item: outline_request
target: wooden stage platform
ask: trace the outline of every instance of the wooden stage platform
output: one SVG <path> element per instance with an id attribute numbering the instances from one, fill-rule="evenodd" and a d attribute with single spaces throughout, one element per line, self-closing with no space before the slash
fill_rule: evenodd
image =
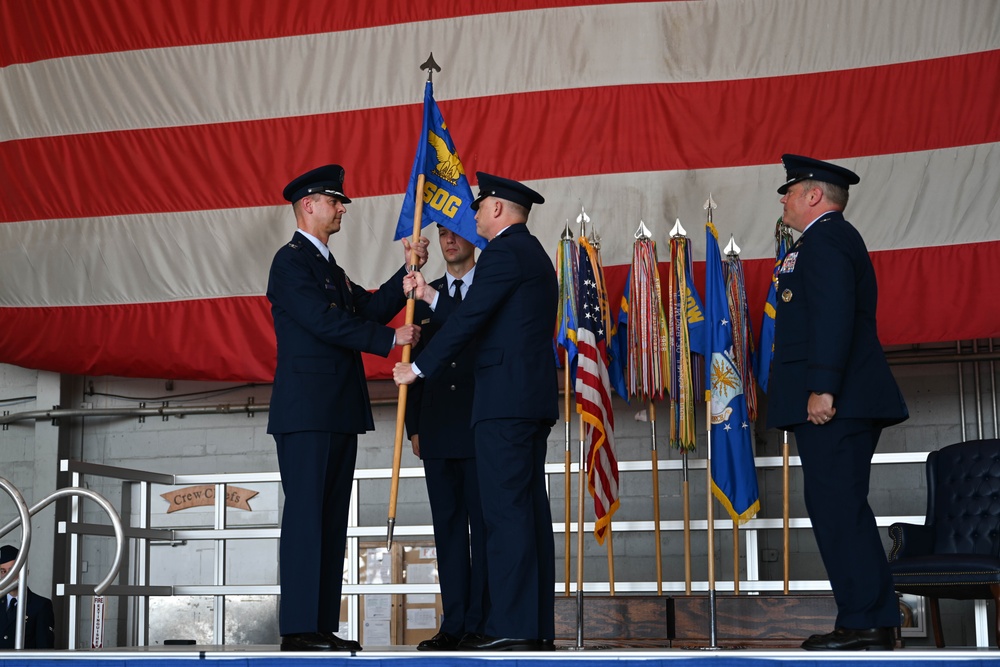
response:
<path id="1" fill-rule="evenodd" d="M 783 667 L 831 660 L 841 667 L 884 664 L 911 667 L 1000 667 L 1000 650 L 968 648 L 960 649 L 907 648 L 901 640 L 892 652 L 807 652 L 798 648 L 804 637 L 831 630 L 836 611 L 831 595 L 720 595 L 716 597 L 716 645 L 710 646 L 709 599 L 707 595 L 677 596 L 587 595 L 583 598 L 583 644 L 577 636 L 577 597 L 556 597 L 556 650 L 552 652 L 417 652 L 413 646 L 367 646 L 360 653 L 282 653 L 277 645 L 187 646 L 183 645 L 71 651 L 0 651 L 0 667 L 70 667 L 66 662 L 79 661 L 81 667 L 151 667 L 150 660 L 160 664 L 156 667 L 206 667 L 206 661 L 226 661 L 224 667 L 308 667 L 318 661 L 333 667 L 490 667 L 499 663 L 527 667 L 594 667 L 596 661 L 613 663 L 617 667 Z"/>

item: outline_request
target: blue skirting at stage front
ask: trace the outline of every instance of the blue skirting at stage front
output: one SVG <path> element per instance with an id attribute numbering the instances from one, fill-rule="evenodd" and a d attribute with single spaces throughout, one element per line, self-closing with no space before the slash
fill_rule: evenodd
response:
<path id="1" fill-rule="evenodd" d="M 709 649 L 633 649 L 585 650 L 561 649 L 553 653 L 492 653 L 488 655 L 465 653 L 420 653 L 412 649 L 381 650 L 369 649 L 355 655 L 335 653 L 309 653 L 283 654 L 269 647 L 222 647 L 176 650 L 155 647 L 147 649 L 92 651 L 41 651 L 7 652 L 0 658 L 0 667 L 72 667 L 67 663 L 80 662 L 79 667 L 206 667 L 206 661 L 226 661 L 224 667 L 383 667 L 539 667 L 595 667 L 595 662 L 614 663 L 614 667 L 792 667 L 798 665 L 815 665 L 817 661 L 829 661 L 839 667 L 975 667 L 997 667 L 1000 663 L 1000 651 L 981 649 L 947 650 L 904 649 L 891 652 L 827 653 L 819 652 L 811 653 L 796 649 L 771 650 Z"/>

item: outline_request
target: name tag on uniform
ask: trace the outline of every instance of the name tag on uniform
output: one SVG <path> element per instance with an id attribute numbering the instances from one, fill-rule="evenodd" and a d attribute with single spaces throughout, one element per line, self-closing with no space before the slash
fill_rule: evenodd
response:
<path id="1" fill-rule="evenodd" d="M 798 252 L 792 252 L 787 254 L 782 263 L 779 273 L 790 273 L 794 271 L 795 266 L 797 259 Z"/>

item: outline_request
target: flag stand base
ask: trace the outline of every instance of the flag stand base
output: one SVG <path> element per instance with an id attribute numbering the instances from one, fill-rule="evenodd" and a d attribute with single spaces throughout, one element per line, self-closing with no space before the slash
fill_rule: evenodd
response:
<path id="1" fill-rule="evenodd" d="M 585 641 L 606 648 L 641 647 L 645 648 L 662 647 L 701 649 L 770 648 L 797 648 L 809 635 L 827 633 L 834 627 L 837 611 L 832 594 L 791 594 L 717 595 L 717 636 L 714 648 L 709 633 L 710 601 L 706 593 L 691 595 L 585 595 L 583 637 Z M 577 626 L 578 601 L 575 597 L 557 596 L 555 600 L 556 641 L 560 650 L 576 648 L 568 644 L 578 644 Z"/>

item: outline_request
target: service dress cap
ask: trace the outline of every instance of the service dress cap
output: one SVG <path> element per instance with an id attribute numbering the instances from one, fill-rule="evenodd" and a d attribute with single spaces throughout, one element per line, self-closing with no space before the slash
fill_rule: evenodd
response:
<path id="1" fill-rule="evenodd" d="M 5 563 L 15 561 L 20 551 L 16 547 L 9 545 L 0 546 L 0 563 Z"/>
<path id="2" fill-rule="evenodd" d="M 785 153 L 782 157 L 782 162 L 786 170 L 788 180 L 777 189 L 778 194 L 784 195 L 792 184 L 805 180 L 814 180 L 830 183 L 848 189 L 850 185 L 858 184 L 861 178 L 853 172 L 841 166 L 807 157 Z"/>
<path id="3" fill-rule="evenodd" d="M 529 210 L 533 204 L 544 204 L 544 198 L 539 193 L 519 182 L 509 179 L 477 171 L 476 174 L 480 190 L 478 195 L 469 206 L 474 210 L 478 210 L 480 202 L 486 198 L 491 196 L 517 203 Z"/>
<path id="4" fill-rule="evenodd" d="M 288 201 L 294 203 L 306 196 L 313 194 L 322 194 L 337 198 L 343 203 L 350 203 L 351 199 L 344 193 L 344 185 L 345 171 L 342 166 L 335 164 L 330 164 L 313 169 L 293 179 L 283 190 L 283 196 Z"/>

